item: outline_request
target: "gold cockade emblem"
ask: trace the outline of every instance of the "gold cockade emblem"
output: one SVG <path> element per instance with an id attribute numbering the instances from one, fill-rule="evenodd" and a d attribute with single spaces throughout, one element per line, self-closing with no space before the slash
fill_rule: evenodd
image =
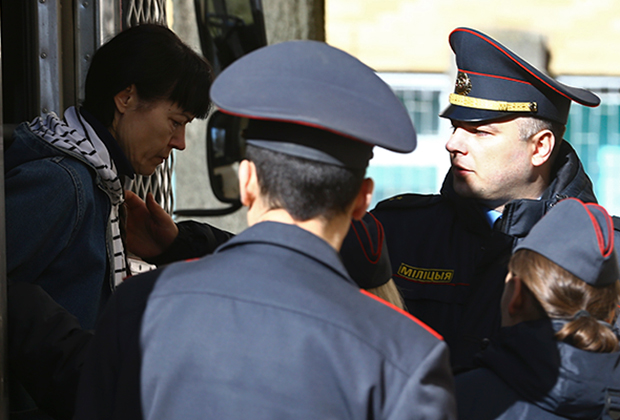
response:
<path id="1" fill-rule="evenodd" d="M 472 84 L 470 79 L 466 73 L 462 72 L 458 72 L 455 87 L 455 93 L 461 95 L 467 95 L 471 92 L 472 88 Z"/>

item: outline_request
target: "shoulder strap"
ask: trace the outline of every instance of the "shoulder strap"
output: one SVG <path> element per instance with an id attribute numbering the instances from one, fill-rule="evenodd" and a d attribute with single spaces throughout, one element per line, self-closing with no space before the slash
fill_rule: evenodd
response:
<path id="1" fill-rule="evenodd" d="M 414 194 L 408 193 L 410 194 L 403 194 L 392 197 L 378 203 L 375 209 L 379 210 L 383 210 L 405 208 L 416 208 L 430 206 L 442 200 L 441 195 L 432 195 Z"/>

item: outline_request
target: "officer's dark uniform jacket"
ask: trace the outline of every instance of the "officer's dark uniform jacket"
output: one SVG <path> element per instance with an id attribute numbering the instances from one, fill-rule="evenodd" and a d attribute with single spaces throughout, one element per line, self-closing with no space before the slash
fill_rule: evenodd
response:
<path id="1" fill-rule="evenodd" d="M 272 419 L 375 418 L 390 419 L 455 418 L 447 347 L 436 333 L 412 317 L 405 316 L 358 288 L 349 277 L 336 252 L 325 241 L 298 227 L 265 221 L 250 228 L 221 246 L 215 254 L 196 261 L 179 263 L 129 279 L 115 292 L 99 326 L 82 376 L 76 418 L 139 418 L 140 414 L 149 419 L 234 418 Z M 141 399 L 143 408 L 135 406 Z"/>
<path id="2" fill-rule="evenodd" d="M 600 419 L 605 406 L 608 389 L 620 391 L 620 352 L 606 353 L 597 353 L 585 351 L 554 339 L 553 334 L 562 327 L 560 323 L 546 319 L 521 323 L 511 327 L 502 328 L 500 333 L 476 359 L 476 364 L 482 367 L 456 376 L 456 385 L 458 416 L 461 420 L 510 419 Z"/>
<path id="3" fill-rule="evenodd" d="M 515 200 L 507 204 L 499 223 L 492 229 L 485 217 L 484 210 L 476 201 L 459 197 L 453 190 L 451 172 L 447 176 L 440 195 L 428 195 L 408 194 L 394 197 L 378 204 L 372 212 L 383 225 L 390 254 L 395 281 L 402 292 L 408 311 L 440 333 L 450 347 L 452 365 L 456 369 L 469 366 L 475 353 L 480 350 L 484 340 L 500 328 L 499 305 L 512 248 L 520 238 L 524 237 L 545 212 L 559 200 L 568 197 L 576 197 L 585 202 L 596 202 L 592 185 L 572 147 L 564 140 L 557 161 L 553 181 L 539 200 Z"/>

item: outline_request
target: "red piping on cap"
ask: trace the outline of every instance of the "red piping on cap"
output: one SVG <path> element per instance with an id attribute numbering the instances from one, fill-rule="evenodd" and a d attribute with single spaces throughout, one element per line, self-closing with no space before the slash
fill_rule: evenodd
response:
<path id="1" fill-rule="evenodd" d="M 361 223 L 368 238 L 368 241 L 370 245 L 370 252 L 375 259 L 371 259 L 367 253 L 359 234 L 353 222 L 351 222 L 351 227 L 356 235 L 357 239 L 360 244 L 365 257 L 372 264 L 376 264 L 379 260 L 381 256 L 382 252 L 382 248 L 384 237 L 384 231 L 382 225 L 371 213 L 367 213 L 374 221 L 377 227 L 378 239 L 377 245 L 377 249 L 375 252 L 373 245 L 370 232 L 368 230 L 365 223 Z"/>
<path id="2" fill-rule="evenodd" d="M 530 82 L 520 80 L 506 77 L 502 76 L 487 74 L 476 72 L 463 70 L 459 69 L 460 72 L 477 75 L 479 76 L 488 77 L 506 80 L 510 81 L 517 82 L 533 86 Z"/>
<path id="3" fill-rule="evenodd" d="M 592 221 L 596 233 L 597 239 L 602 256 L 605 258 L 609 257 L 613 251 L 614 247 L 614 234 L 612 226 L 614 225 L 610 217 L 604 208 L 597 204 L 589 203 L 584 205 Z M 591 212 L 588 207 L 590 206 L 602 210 L 602 213 L 606 221 L 607 232 L 609 240 L 606 246 L 604 236 L 600 226 L 595 216 Z"/>
<path id="4" fill-rule="evenodd" d="M 438 333 L 430 327 L 412 315 L 390 303 L 379 297 L 363 289 L 359 289 L 361 293 L 379 302 L 404 315 L 410 319 L 415 322 L 439 340 L 443 341 L 443 337 Z"/>
<path id="5" fill-rule="evenodd" d="M 536 75 L 534 74 L 522 64 L 520 63 L 503 49 L 495 43 L 480 34 L 475 32 L 471 30 L 463 29 L 456 29 L 452 32 L 460 31 L 467 32 L 472 34 L 480 38 L 489 43 L 495 47 L 503 53 L 518 65 L 545 85 L 554 91 L 572 101 L 577 102 L 581 104 L 581 102 L 576 101 L 562 92 L 553 87 Z"/>
<path id="6" fill-rule="evenodd" d="M 329 132 L 333 134 L 353 140 L 368 146 L 374 147 L 376 145 L 360 140 L 360 139 L 319 125 L 306 122 L 283 119 L 270 118 L 253 116 L 245 114 L 237 113 L 222 109 L 218 107 L 218 110 L 223 113 L 230 115 L 251 119 L 266 121 L 280 122 L 296 124 L 318 129 Z"/>

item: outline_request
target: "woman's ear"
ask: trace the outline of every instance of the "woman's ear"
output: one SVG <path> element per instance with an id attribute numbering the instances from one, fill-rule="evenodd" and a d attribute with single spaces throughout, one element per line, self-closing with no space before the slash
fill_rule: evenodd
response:
<path id="1" fill-rule="evenodd" d="M 521 278 L 514 276 L 507 282 L 512 284 L 506 284 L 506 286 L 511 293 L 508 298 L 507 309 L 510 316 L 514 318 L 519 316 L 524 307 L 523 284 Z"/>
<path id="2" fill-rule="evenodd" d="M 119 113 L 124 114 L 129 107 L 133 105 L 136 100 L 137 102 L 137 91 L 134 83 L 126 88 L 119 92 L 114 96 L 114 101 L 116 108 Z"/>
<path id="3" fill-rule="evenodd" d="M 502 326 L 508 326 L 515 325 L 521 322 L 536 320 L 546 316 L 544 309 L 530 290 L 522 278 L 514 275 L 509 275 L 504 290 L 505 296 L 502 297 Z"/>

